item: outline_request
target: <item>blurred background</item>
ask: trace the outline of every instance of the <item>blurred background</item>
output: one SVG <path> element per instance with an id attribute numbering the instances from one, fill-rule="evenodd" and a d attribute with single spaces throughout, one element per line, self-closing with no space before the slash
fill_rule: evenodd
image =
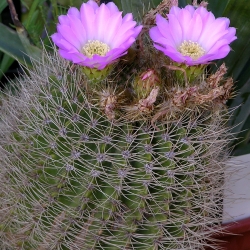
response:
<path id="1" fill-rule="evenodd" d="M 8 79 L 13 79 L 21 70 L 17 60 L 21 63 L 26 63 L 28 67 L 32 67 L 29 57 L 39 57 L 42 46 L 42 41 L 46 45 L 50 45 L 49 36 L 55 32 L 57 19 L 58 15 L 65 14 L 70 6 L 74 6 L 79 8 L 82 3 L 87 1 L 77 0 L 13 0 L 20 24 L 13 24 L 7 0 L 0 0 L 0 86 L 2 90 L 9 86 Z M 250 67 L 250 20 L 249 16 L 250 10 L 250 1 L 242 0 L 225 0 L 221 1 L 215 0 L 206 0 L 209 4 L 208 9 L 213 12 L 216 17 L 224 16 L 229 18 L 231 23 L 230 26 L 237 28 L 237 35 L 238 39 L 231 44 L 232 50 L 227 58 L 216 62 L 215 70 L 224 60 L 228 68 L 228 76 L 233 76 L 235 83 L 235 97 L 227 103 L 228 107 L 234 110 L 228 124 L 233 128 L 234 138 L 232 142 L 233 148 L 232 155 L 236 156 L 250 153 Z M 163 0 L 114 0 L 119 9 L 123 10 L 123 13 L 132 12 L 139 23 L 143 14 L 148 10 L 157 6 Z M 192 0 L 179 0 L 179 6 L 183 7 L 188 4 L 191 4 Z M 106 3 L 111 1 L 100 1 Z"/>

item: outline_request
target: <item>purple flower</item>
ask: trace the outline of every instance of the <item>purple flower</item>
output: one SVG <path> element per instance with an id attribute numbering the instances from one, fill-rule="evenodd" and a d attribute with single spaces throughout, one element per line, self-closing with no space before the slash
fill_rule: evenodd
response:
<path id="1" fill-rule="evenodd" d="M 103 4 L 99 7 L 95 1 L 91 0 L 81 5 L 80 12 L 76 7 L 71 7 L 68 11 L 67 15 L 63 15 L 59 16 L 59 23 L 57 26 L 57 33 L 53 34 L 52 37 L 53 42 L 59 47 L 59 54 L 65 59 L 70 60 L 74 63 L 91 68 L 96 68 L 100 70 L 104 68 L 118 58 L 127 53 L 128 48 L 132 45 L 142 28 L 142 26 L 135 27 L 136 24 L 131 13 L 127 14 L 122 18 L 122 14 L 114 3 Z"/>
<path id="2" fill-rule="evenodd" d="M 236 29 L 228 26 L 230 22 L 228 18 L 221 17 L 216 19 L 213 14 L 203 7 L 198 7 L 196 10 L 193 6 L 189 5 L 182 9 L 175 6 L 171 8 L 170 12 L 168 15 L 168 20 L 157 14 L 156 21 L 157 26 L 150 29 L 150 37 L 154 42 L 154 46 L 168 56 L 174 61 L 180 63 L 184 63 L 190 66 L 192 65 L 205 64 L 213 60 L 223 58 L 230 52 L 230 48 L 229 44 L 237 38 L 235 35 Z"/>

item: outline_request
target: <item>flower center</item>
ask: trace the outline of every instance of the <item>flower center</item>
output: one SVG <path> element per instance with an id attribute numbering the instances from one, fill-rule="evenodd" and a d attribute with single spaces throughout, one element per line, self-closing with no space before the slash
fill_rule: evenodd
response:
<path id="1" fill-rule="evenodd" d="M 83 54 L 88 57 L 91 58 L 94 56 L 92 55 L 97 55 L 104 56 L 110 51 L 110 47 L 106 44 L 97 40 L 88 40 L 88 42 L 83 46 L 82 51 Z"/>
<path id="2" fill-rule="evenodd" d="M 196 60 L 205 54 L 205 51 L 197 42 L 187 41 L 186 40 L 179 46 L 178 51 L 184 56 L 188 56 L 192 58 L 194 60 Z"/>

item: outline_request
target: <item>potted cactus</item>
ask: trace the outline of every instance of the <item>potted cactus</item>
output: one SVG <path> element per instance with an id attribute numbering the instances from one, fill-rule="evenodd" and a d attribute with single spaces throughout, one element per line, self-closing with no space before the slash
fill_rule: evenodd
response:
<path id="1" fill-rule="evenodd" d="M 235 28 L 229 27 L 229 18 L 217 18 L 202 5 L 178 8 L 175 1 L 165 1 L 145 15 L 141 25 L 137 25 L 131 13 L 123 16 L 114 3 L 98 5 L 95 1 L 90 0 L 79 9 L 71 7 L 66 15 L 59 16 L 57 32 L 51 36 L 54 45 L 54 53 L 43 51 L 41 60 L 33 60 L 34 68 L 18 79 L 18 94 L 5 94 L 2 98 L 0 140 L 1 169 L 0 174 L 2 185 L 0 192 L 0 249 L 71 249 L 103 249 L 107 250 L 130 249 L 150 250 L 157 249 L 205 249 L 208 245 L 217 248 L 213 234 L 220 230 L 221 216 L 220 200 L 222 196 L 225 162 L 228 156 L 227 147 L 230 134 L 226 124 L 228 113 L 225 103 L 230 97 L 233 84 L 232 78 L 224 77 L 227 69 L 224 64 L 213 74 L 206 68 L 213 60 L 223 58 L 230 52 L 230 43 L 236 39 Z"/>

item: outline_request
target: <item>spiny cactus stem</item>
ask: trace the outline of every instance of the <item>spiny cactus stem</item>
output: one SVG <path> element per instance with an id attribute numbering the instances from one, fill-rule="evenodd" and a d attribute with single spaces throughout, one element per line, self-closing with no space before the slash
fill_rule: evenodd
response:
<path id="1" fill-rule="evenodd" d="M 215 223 L 219 223 L 219 208 L 216 203 L 222 191 L 222 187 L 225 153 L 222 149 L 226 144 L 227 132 L 219 127 L 225 127 L 225 119 L 220 112 L 216 113 L 210 107 L 205 110 L 197 106 L 181 107 L 180 112 L 175 110 L 183 104 L 182 96 L 194 100 L 196 94 L 206 94 L 205 88 L 198 92 L 198 83 L 194 92 L 189 93 L 190 88 L 181 87 L 179 92 L 175 88 L 171 73 L 160 69 L 163 59 L 157 66 L 152 58 L 141 54 L 144 58 L 139 67 L 136 63 L 122 72 L 132 77 L 125 79 L 122 75 L 110 76 L 99 89 L 91 89 L 91 84 L 82 73 L 80 67 L 69 73 L 67 64 L 55 54 L 36 66 L 30 75 L 19 80 L 21 85 L 20 96 L 10 96 L 3 100 L 3 123 L 0 130 L 0 157 L 1 161 L 0 176 L 4 184 L 0 197 L 0 248 L 7 249 L 43 250 L 48 249 L 83 250 L 87 249 L 100 250 L 109 250 L 204 249 L 204 243 L 209 237 Z M 153 111 L 144 116 L 126 109 L 135 101 L 136 95 L 130 89 L 135 78 L 134 65 L 135 69 L 144 71 L 148 68 L 156 68 L 160 80 L 172 94 L 164 94 L 162 89 L 158 92 Z M 122 93 L 121 87 L 126 80 L 128 94 L 120 94 L 115 108 L 117 121 L 107 119 L 104 110 L 112 111 L 112 102 L 101 108 L 100 99 L 100 92 L 109 85 L 111 93 Z M 223 85 L 222 72 L 205 80 L 209 91 L 216 90 L 223 86 L 223 91 L 230 90 Z M 150 126 L 150 119 L 154 119 L 155 125 Z M 158 53 L 151 56 L 156 57 L 162 56 Z M 169 96 L 171 105 L 166 101 Z M 178 105 L 173 106 L 175 100 Z"/>

